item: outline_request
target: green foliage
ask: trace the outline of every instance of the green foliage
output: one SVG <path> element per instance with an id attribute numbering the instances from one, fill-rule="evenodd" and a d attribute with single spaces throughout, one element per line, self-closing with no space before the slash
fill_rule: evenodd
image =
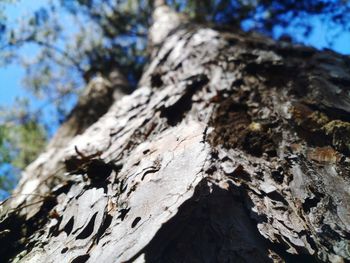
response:
<path id="1" fill-rule="evenodd" d="M 5 144 L 12 148 L 8 149 L 12 154 L 11 164 L 19 169 L 23 169 L 33 161 L 43 149 L 46 143 L 45 130 L 34 120 L 30 120 L 22 124 L 14 125 L 7 125 L 6 130 L 7 130 L 5 138 L 6 139 Z"/>
<path id="2" fill-rule="evenodd" d="M 47 140 L 45 130 L 33 116 L 28 116 L 24 107 L 25 103 L 18 103 L 16 112 L 11 112 L 0 109 L 1 118 L 0 125 L 0 188 L 4 191 L 9 192 L 15 185 L 18 180 L 20 170 L 22 170 L 33 161 L 44 148 Z M 0 192 L 0 200 L 3 193 Z"/>

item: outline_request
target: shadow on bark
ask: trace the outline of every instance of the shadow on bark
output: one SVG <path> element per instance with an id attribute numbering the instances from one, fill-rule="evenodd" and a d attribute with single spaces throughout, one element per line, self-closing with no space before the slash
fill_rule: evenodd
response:
<path id="1" fill-rule="evenodd" d="M 245 204 L 246 197 L 238 187 L 231 185 L 228 190 L 223 189 L 216 185 L 213 185 L 210 190 L 207 180 L 203 180 L 197 187 L 193 197 L 180 206 L 176 215 L 161 227 L 152 240 L 145 248 L 127 262 L 133 262 L 143 253 L 145 262 L 215 262 L 252 262 L 252 258 L 256 262 L 273 262 L 269 255 L 269 250 L 275 251 L 274 255 L 278 258 L 277 254 L 287 262 L 316 262 L 314 258 L 306 255 L 294 256 L 284 252 L 282 247 L 273 246 L 260 235 L 256 227 L 256 222 L 252 220 L 248 210 Z"/>
<path id="2" fill-rule="evenodd" d="M 171 220 L 164 224 L 146 248 L 129 261 L 131 262 L 137 258 L 140 254 L 144 253 L 146 262 L 249 262 L 253 257 L 258 262 L 271 262 L 267 255 L 267 248 L 248 215 L 240 199 L 239 191 L 228 191 L 214 185 L 211 191 L 205 179 L 197 187 L 193 197 L 180 206 L 178 212 Z"/>

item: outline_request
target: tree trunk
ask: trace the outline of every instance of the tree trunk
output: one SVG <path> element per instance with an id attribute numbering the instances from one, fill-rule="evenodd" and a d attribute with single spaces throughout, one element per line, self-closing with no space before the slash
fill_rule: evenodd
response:
<path id="1" fill-rule="evenodd" d="M 150 28 L 154 30 L 164 30 L 162 41 L 155 41 L 153 57 L 136 91 L 113 104 L 105 115 L 92 125 L 82 134 L 67 141 L 52 161 L 52 153 L 42 155 L 21 182 L 15 196 L 3 205 L 3 214 L 0 226 L 1 258 L 11 262 L 171 262 L 344 262 L 350 259 L 350 158 L 350 85 L 349 59 L 329 51 L 319 52 L 311 48 L 294 46 L 286 42 L 276 43 L 270 39 L 251 33 L 231 32 L 227 29 L 177 23 L 172 26 Z M 32 190 L 34 186 L 41 196 L 29 197 L 24 186 Z M 56 168 L 63 162 L 65 171 Z M 169 15 L 168 11 L 160 15 Z M 41 179 L 44 173 L 46 181 Z"/>

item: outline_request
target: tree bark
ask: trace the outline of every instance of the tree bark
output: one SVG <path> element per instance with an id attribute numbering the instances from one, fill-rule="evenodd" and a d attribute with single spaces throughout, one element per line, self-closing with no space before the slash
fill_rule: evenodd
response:
<path id="1" fill-rule="evenodd" d="M 26 172 L 32 175 L 24 178 L 17 195 L 3 205 L 4 211 L 0 226 L 2 250 L 1 258 L 13 262 L 228 262 L 345 262 L 350 260 L 350 158 L 350 85 L 349 58 L 328 51 L 322 52 L 284 42 L 278 43 L 254 33 L 231 32 L 227 29 L 199 25 L 175 23 L 173 27 L 167 27 L 158 47 L 135 92 L 112 105 L 106 114 L 81 134 L 64 143 L 56 163 L 46 155 L 40 157 L 40 164 Z M 40 194 L 40 200 L 23 203 L 23 184 L 35 185 Z M 51 180 L 49 185 L 34 183 L 43 174 L 53 179 L 54 170 L 60 181 Z M 65 171 L 55 171 L 58 161 L 65 164 Z"/>

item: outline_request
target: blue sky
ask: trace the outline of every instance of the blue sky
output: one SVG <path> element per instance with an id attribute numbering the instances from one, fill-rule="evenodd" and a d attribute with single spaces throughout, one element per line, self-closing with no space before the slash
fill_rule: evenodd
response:
<path id="1" fill-rule="evenodd" d="M 311 34 L 308 38 L 305 38 L 301 32 L 297 30 L 293 25 L 293 21 L 287 30 L 294 38 L 294 40 L 300 43 L 311 46 L 321 50 L 325 48 L 329 48 L 341 54 L 350 55 L 350 32 L 343 31 L 340 27 L 335 27 L 329 24 L 323 23 L 318 16 L 310 16 L 309 19 L 313 26 L 313 30 Z M 275 28 L 274 36 L 278 38 L 280 35 L 280 30 L 277 28 Z M 334 36 L 338 33 L 339 33 L 335 38 Z M 331 40 L 333 43 L 331 44 Z"/>
<path id="2" fill-rule="evenodd" d="M 0 107 L 5 107 L 10 105 L 14 102 L 16 97 L 23 96 L 29 97 L 32 102 L 34 107 L 40 105 L 40 102 L 38 101 L 25 90 L 22 84 L 22 80 L 25 73 L 23 68 L 17 65 L 13 64 L 5 67 L 0 67 Z M 7 6 L 4 12 L 9 20 L 10 23 L 13 24 L 17 23 L 17 19 L 31 13 L 38 8 L 46 4 L 49 0 L 20 0 L 13 4 Z"/>
<path id="3" fill-rule="evenodd" d="M 0 87 L 0 105 L 3 106 L 7 106 L 11 104 L 14 100 L 16 96 L 23 95 L 23 91 L 22 87 L 21 80 L 24 74 L 24 73 L 23 69 L 15 65 L 12 65 L 5 68 L 0 68 L 0 78 L 1 82 Z"/>
<path id="4" fill-rule="evenodd" d="M 5 107 L 10 105 L 14 102 L 16 97 L 23 96 L 29 97 L 33 108 L 37 108 L 45 103 L 37 100 L 24 89 L 22 82 L 25 72 L 20 66 L 14 65 L 10 65 L 0 69 L 0 107 Z M 320 22 L 320 20 L 316 18 L 310 18 L 316 28 L 309 38 L 305 39 L 301 33 L 296 31 L 295 28 L 291 27 L 287 30 L 294 36 L 296 40 L 305 44 L 313 46 L 319 49 L 330 48 L 342 54 L 350 54 L 350 32 L 342 32 L 336 39 L 331 48 L 327 40 L 327 36 L 331 35 L 339 30 L 339 28 L 330 28 Z M 8 7 L 5 12 L 12 23 L 16 23 L 16 19 L 22 17 L 48 2 L 48 0 L 19 0 L 17 3 Z M 277 27 L 275 31 L 275 36 L 278 37 L 280 33 Z"/>

